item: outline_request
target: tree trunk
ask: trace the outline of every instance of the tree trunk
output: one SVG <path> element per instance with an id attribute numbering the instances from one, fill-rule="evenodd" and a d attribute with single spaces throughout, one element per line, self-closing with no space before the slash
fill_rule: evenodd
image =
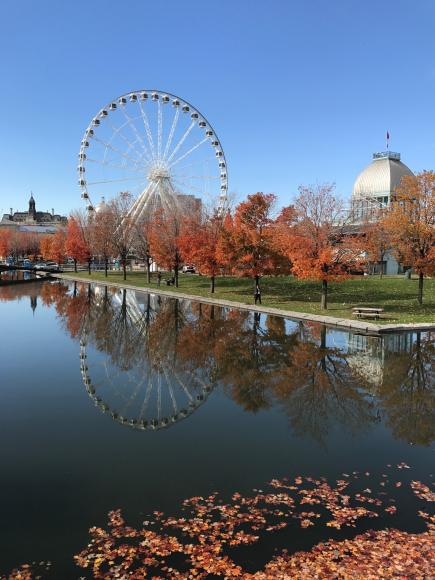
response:
<path id="1" fill-rule="evenodd" d="M 320 347 L 324 353 L 320 361 L 321 367 L 324 372 L 328 371 L 327 370 L 327 368 L 326 351 L 325 353 L 326 345 L 326 338 L 327 334 L 326 327 L 325 325 L 321 325 L 320 332 Z"/>
<path id="2" fill-rule="evenodd" d="M 178 278 L 178 267 L 177 265 L 174 269 L 175 286 L 176 287 L 178 288 L 179 287 Z"/>
<path id="3" fill-rule="evenodd" d="M 215 277 L 216 276 L 212 275 L 210 280 L 211 286 L 210 284 L 210 289 L 211 293 L 214 293 L 215 289 Z"/>
<path id="4" fill-rule="evenodd" d="M 77 261 L 78 260 L 74 259 L 74 270 L 76 274 L 77 272 Z"/>
<path id="5" fill-rule="evenodd" d="M 324 349 L 326 348 L 326 338 L 327 332 L 326 327 L 325 325 L 321 325 L 320 332 L 320 346 L 323 350 Z"/>
<path id="6" fill-rule="evenodd" d="M 124 258 L 122 261 L 123 273 L 123 278 L 125 282 L 126 280 L 126 261 Z"/>
<path id="7" fill-rule="evenodd" d="M 327 280 L 323 279 L 322 282 L 321 304 L 321 309 L 323 310 L 327 309 L 327 292 L 328 288 L 327 284 Z"/>
<path id="8" fill-rule="evenodd" d="M 418 302 L 421 306 L 423 303 L 423 287 L 424 277 L 422 272 L 420 272 L 419 275 L 418 295 Z"/>
<path id="9" fill-rule="evenodd" d="M 91 275 L 91 261 L 92 260 L 88 259 L 88 274 Z"/>
<path id="10" fill-rule="evenodd" d="M 147 283 L 150 284 L 151 282 L 151 274 L 150 267 L 151 269 L 151 264 L 149 259 L 147 259 Z"/>
<path id="11" fill-rule="evenodd" d="M 109 276 L 108 275 L 108 260 L 109 259 L 105 258 L 105 277 Z"/>

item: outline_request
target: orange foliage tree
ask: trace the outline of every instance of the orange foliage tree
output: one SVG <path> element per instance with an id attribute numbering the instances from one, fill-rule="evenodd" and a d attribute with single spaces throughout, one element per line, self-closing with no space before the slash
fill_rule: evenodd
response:
<path id="1" fill-rule="evenodd" d="M 135 235 L 135 227 L 130 217 L 129 211 L 133 202 L 133 196 L 128 192 L 120 192 L 117 197 L 113 199 L 109 205 L 113 218 L 113 237 L 112 239 L 114 251 L 121 260 L 123 271 L 123 277 L 126 281 L 126 267 L 128 255 L 132 251 Z"/>
<path id="2" fill-rule="evenodd" d="M 374 220 L 363 225 L 363 235 L 361 241 L 361 246 L 365 252 L 369 266 L 371 265 L 373 272 L 375 268 L 375 265 L 380 263 L 380 272 L 381 278 L 383 273 L 383 267 L 382 263 L 386 255 L 389 251 L 391 247 L 391 242 L 389 233 L 384 220 L 384 211 L 380 210 L 376 215 Z"/>
<path id="3" fill-rule="evenodd" d="M 51 259 L 60 264 L 64 262 L 66 255 L 65 249 L 66 237 L 66 233 L 64 229 L 60 229 L 52 236 L 53 238 L 51 246 L 51 252 L 50 259 Z"/>
<path id="4" fill-rule="evenodd" d="M 42 256 L 45 260 L 51 259 L 53 236 L 51 235 L 46 235 L 41 238 L 40 243 L 40 252 Z"/>
<path id="5" fill-rule="evenodd" d="M 107 278 L 108 272 L 108 263 L 109 259 L 113 254 L 114 249 L 113 240 L 115 233 L 115 219 L 113 206 L 105 204 L 101 210 L 96 213 L 93 223 L 92 230 L 92 246 L 96 255 L 103 259 L 105 267 L 105 275 Z"/>
<path id="6" fill-rule="evenodd" d="M 147 282 L 151 283 L 151 267 L 153 260 L 151 253 L 151 242 L 152 220 L 152 215 L 148 215 L 143 219 L 134 225 L 134 242 L 133 240 L 135 253 L 137 257 L 145 262 L 147 275 Z"/>
<path id="7" fill-rule="evenodd" d="M 180 249 L 183 255 L 183 259 L 193 263 L 200 273 L 210 276 L 210 291 L 214 294 L 215 286 L 215 278 L 220 272 L 224 264 L 219 244 L 221 239 L 223 224 L 223 218 L 217 211 L 210 216 L 198 214 L 186 220 L 183 226 L 179 241 Z"/>
<path id="8" fill-rule="evenodd" d="M 219 255 L 221 260 L 228 265 L 239 275 L 254 277 L 257 286 L 260 276 L 268 274 L 284 273 L 289 270 L 290 263 L 287 259 L 283 260 L 282 256 L 276 249 L 273 238 L 273 210 L 276 199 L 275 194 L 265 194 L 260 192 L 249 196 L 246 201 L 241 203 L 237 206 L 233 220 L 229 215 L 225 221 L 219 248 Z"/>
<path id="9" fill-rule="evenodd" d="M 181 230 L 181 226 L 184 216 L 177 208 L 172 208 L 171 211 L 161 209 L 155 213 L 150 234 L 150 248 L 155 261 L 166 269 L 174 272 L 175 286 L 178 287 L 178 277 L 179 269 L 182 263 L 182 257 L 180 244 Z"/>
<path id="10" fill-rule="evenodd" d="M 0 257 L 1 255 L 4 259 L 5 258 L 9 255 L 10 247 L 11 236 L 11 232 L 9 229 L 3 228 L 0 231 Z"/>
<path id="11" fill-rule="evenodd" d="M 86 238 L 84 230 L 84 225 L 80 223 L 76 216 L 72 215 L 69 220 L 68 223 L 66 235 L 65 248 L 67 255 L 73 259 L 75 272 L 77 272 L 77 261 L 87 261 L 90 263 L 91 254 L 89 245 Z"/>
<path id="12" fill-rule="evenodd" d="M 284 239 L 283 249 L 291 261 L 294 274 L 300 278 L 318 280 L 322 281 L 321 306 L 322 310 L 327 308 L 327 293 L 329 281 L 342 279 L 348 275 L 349 268 L 357 263 L 361 252 L 354 247 L 353 240 L 349 237 L 344 238 L 343 228 L 339 225 L 342 209 L 342 205 L 333 194 L 334 185 L 326 184 L 313 187 L 299 186 L 299 195 L 294 204 L 294 223 L 288 227 L 287 235 Z"/>
<path id="13" fill-rule="evenodd" d="M 385 223 L 391 239 L 393 251 L 402 263 L 413 268 L 419 274 L 418 301 L 421 305 L 423 301 L 423 284 L 424 276 L 431 274 L 435 271 L 435 171 L 424 171 L 414 176 L 405 176 L 395 193 L 386 216 Z"/>

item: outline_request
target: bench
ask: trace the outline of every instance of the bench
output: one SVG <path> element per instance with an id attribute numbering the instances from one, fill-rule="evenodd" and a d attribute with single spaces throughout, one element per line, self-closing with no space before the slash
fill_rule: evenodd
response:
<path id="1" fill-rule="evenodd" d="M 370 318 L 379 319 L 381 314 L 381 313 L 385 312 L 383 308 L 369 307 L 356 307 L 352 308 L 352 314 L 356 316 L 358 318 Z"/>

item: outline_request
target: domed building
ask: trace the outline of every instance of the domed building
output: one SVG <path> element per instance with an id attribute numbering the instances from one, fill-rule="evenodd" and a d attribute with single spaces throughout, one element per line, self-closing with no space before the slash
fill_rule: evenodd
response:
<path id="1" fill-rule="evenodd" d="M 376 220 L 378 210 L 388 207 L 392 195 L 400 184 L 403 177 L 415 175 L 401 160 L 400 153 L 386 151 L 373 154 L 372 162 L 364 168 L 355 180 L 352 193 L 348 223 L 357 226 L 369 221 Z M 401 274 L 402 268 L 395 259 L 392 252 L 387 252 L 382 262 L 372 265 L 372 273 Z"/>
<path id="2" fill-rule="evenodd" d="M 351 201 L 352 217 L 353 222 L 357 223 L 371 218 L 377 209 L 387 207 L 390 201 L 392 195 L 400 184 L 403 177 L 408 176 L 414 176 L 413 172 L 401 161 L 400 153 L 385 151 L 387 152 L 374 153 L 372 162 L 364 168 L 362 172 L 357 176 L 353 188 Z"/>

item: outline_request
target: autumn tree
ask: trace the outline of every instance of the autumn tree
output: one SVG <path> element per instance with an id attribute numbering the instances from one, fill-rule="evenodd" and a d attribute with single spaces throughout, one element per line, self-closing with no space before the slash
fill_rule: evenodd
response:
<path id="1" fill-rule="evenodd" d="M 223 217 L 219 212 L 215 212 L 210 216 L 203 212 L 199 212 L 184 221 L 180 238 L 180 247 L 184 260 L 193 263 L 199 272 L 210 277 L 210 290 L 213 294 L 215 290 L 215 278 L 220 272 L 224 264 L 219 244 L 221 239 L 223 226 Z"/>
<path id="2" fill-rule="evenodd" d="M 66 234 L 65 248 L 66 252 L 74 261 L 74 269 L 77 273 L 77 262 L 83 261 L 87 261 L 90 266 L 91 257 L 90 248 L 85 234 L 86 222 L 85 216 L 76 213 L 72 215 L 68 221 L 68 224 Z"/>
<path id="3" fill-rule="evenodd" d="M 370 222 L 366 222 L 363 226 L 361 244 L 361 248 L 366 254 L 368 265 L 372 267 L 373 271 L 376 264 L 380 264 L 380 275 L 382 278 L 383 270 L 383 262 L 391 247 L 391 242 L 389 233 L 384 220 L 385 214 L 383 210 L 380 210 Z"/>
<path id="4" fill-rule="evenodd" d="M 391 239 L 392 248 L 397 257 L 407 266 L 412 267 L 419 277 L 418 296 L 418 304 L 423 304 L 423 286 L 424 276 L 432 274 L 435 270 L 435 171 L 424 171 L 414 176 L 404 176 L 392 199 L 385 220 L 386 227 Z"/>
<path id="5" fill-rule="evenodd" d="M 291 261 L 294 274 L 299 278 L 319 280 L 322 284 L 321 301 L 321 309 L 327 309 L 327 294 L 329 281 L 342 279 L 347 276 L 350 268 L 358 263 L 360 253 L 350 236 L 344 236 L 344 229 L 339 218 L 342 214 L 342 203 L 333 195 L 334 185 L 325 184 L 313 187 L 299 186 L 299 195 L 294 204 L 294 223 L 289 226 L 284 251 Z"/>
<path id="6" fill-rule="evenodd" d="M 171 209 L 161 209 L 156 212 L 152 224 L 150 238 L 152 255 L 157 263 L 166 269 L 174 272 L 175 286 L 178 287 L 178 276 L 182 261 L 182 257 L 180 245 L 181 226 L 182 222 L 185 217 L 179 208 L 174 207 Z"/>
<path id="7" fill-rule="evenodd" d="M 20 253 L 24 256 L 35 256 L 39 254 L 39 249 L 40 235 L 36 233 L 26 231 L 24 232 L 17 231 L 16 234 L 17 238 L 17 242 L 19 249 Z"/>
<path id="8" fill-rule="evenodd" d="M 44 260 L 46 260 L 50 259 L 51 255 L 53 236 L 51 235 L 46 235 L 41 238 L 40 243 L 40 253 Z"/>
<path id="9" fill-rule="evenodd" d="M 151 283 L 151 266 L 153 262 L 153 258 L 151 252 L 152 215 L 147 215 L 146 217 L 134 225 L 134 247 L 135 253 L 140 260 L 143 260 L 146 266 L 147 276 L 147 282 Z"/>
<path id="10" fill-rule="evenodd" d="M 226 255 L 227 262 L 232 265 L 234 271 L 239 275 L 253 277 L 256 284 L 259 284 L 259 277 L 268 274 L 285 273 L 290 261 L 283 260 L 281 255 L 276 250 L 273 240 L 273 212 L 276 196 L 272 194 L 257 193 L 248 196 L 247 200 L 237 206 L 232 220 L 225 223 L 220 250 L 223 259 Z"/>
<path id="11" fill-rule="evenodd" d="M 109 205 L 110 210 L 113 214 L 113 245 L 114 249 L 121 261 L 123 269 L 123 277 L 126 281 L 126 269 L 127 259 L 132 249 L 135 235 L 135 225 L 131 219 L 129 211 L 132 205 L 133 200 L 132 195 L 128 192 L 120 192 L 117 197 L 112 200 Z"/>
<path id="12" fill-rule="evenodd" d="M 9 229 L 3 228 L 1 229 L 0 230 L 0 256 L 4 257 L 5 258 L 9 255 L 10 245 L 11 236 L 11 232 Z"/>
<path id="13" fill-rule="evenodd" d="M 105 268 L 105 275 L 107 278 L 108 272 L 108 263 L 110 258 L 113 254 L 114 248 L 113 240 L 115 233 L 115 218 L 112 204 L 104 204 L 101 210 L 97 212 L 93 220 L 92 231 L 92 239 L 93 237 L 92 247 L 96 255 L 103 259 Z"/>
<path id="14" fill-rule="evenodd" d="M 65 249 L 66 237 L 66 233 L 64 229 L 59 229 L 52 237 L 51 251 L 49 258 L 60 264 L 64 262 L 66 255 Z"/>

